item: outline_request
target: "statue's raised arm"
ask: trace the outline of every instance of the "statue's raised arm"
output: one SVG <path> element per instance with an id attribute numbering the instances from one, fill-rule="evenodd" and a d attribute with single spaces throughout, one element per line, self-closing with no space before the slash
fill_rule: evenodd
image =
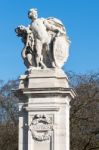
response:
<path id="1" fill-rule="evenodd" d="M 67 62 L 69 46 L 69 41 L 67 37 L 65 28 L 62 23 L 59 19 L 52 17 L 46 18 L 38 18 L 38 16 L 37 9 L 30 9 L 28 13 L 28 16 L 30 20 L 31 18 L 31 23 L 28 27 L 22 26 L 20 26 L 16 28 L 16 32 L 19 37 L 22 37 L 22 40 L 24 44 L 24 48 L 22 51 L 22 56 L 24 60 L 24 64 L 25 64 L 27 68 L 32 69 L 36 69 L 42 68 L 40 69 L 51 68 L 61 68 L 63 65 L 66 60 Z"/>

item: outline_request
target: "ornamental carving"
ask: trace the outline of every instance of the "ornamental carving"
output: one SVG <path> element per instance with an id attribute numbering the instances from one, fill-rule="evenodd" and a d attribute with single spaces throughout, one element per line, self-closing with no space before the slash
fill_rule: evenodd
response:
<path id="1" fill-rule="evenodd" d="M 34 115 L 34 116 L 31 123 L 29 127 L 30 132 L 31 130 L 32 137 L 34 140 L 41 141 L 49 140 L 51 135 L 51 131 L 53 130 L 53 127 L 51 118 L 44 115 L 39 114 L 41 115 L 39 115 L 38 114 Z"/>

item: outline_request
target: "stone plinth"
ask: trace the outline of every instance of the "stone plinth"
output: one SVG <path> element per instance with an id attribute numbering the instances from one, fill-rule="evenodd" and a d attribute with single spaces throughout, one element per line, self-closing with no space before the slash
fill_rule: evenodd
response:
<path id="1" fill-rule="evenodd" d="M 22 75 L 20 78 L 20 83 L 19 88 L 16 92 L 16 94 L 19 98 L 20 99 L 19 106 L 19 150 L 69 150 L 69 111 L 70 107 L 69 103 L 71 99 L 75 97 L 75 94 L 73 90 L 69 87 L 68 83 L 68 79 L 67 77 L 62 70 L 54 69 L 46 69 L 42 70 L 33 70 L 29 73 L 26 75 Z"/>

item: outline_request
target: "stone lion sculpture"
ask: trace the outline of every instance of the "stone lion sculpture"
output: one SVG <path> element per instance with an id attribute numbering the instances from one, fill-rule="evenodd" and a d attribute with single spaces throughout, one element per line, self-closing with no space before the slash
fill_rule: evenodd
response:
<path id="1" fill-rule="evenodd" d="M 38 18 L 38 16 L 37 9 L 30 9 L 28 13 L 28 16 L 31 20 L 31 24 L 26 27 L 22 25 L 17 27 L 15 30 L 17 34 L 17 36 L 21 37 L 23 44 L 24 42 L 24 47 L 22 51 L 22 57 L 24 61 L 25 66 L 29 69 L 30 68 L 34 69 L 35 68 L 42 68 L 40 69 L 49 68 L 57 68 L 55 67 L 61 68 L 66 60 L 67 60 L 69 53 L 68 55 L 69 47 L 69 41 L 64 27 L 61 21 L 58 19 L 51 17 L 44 19 L 46 18 Z"/>

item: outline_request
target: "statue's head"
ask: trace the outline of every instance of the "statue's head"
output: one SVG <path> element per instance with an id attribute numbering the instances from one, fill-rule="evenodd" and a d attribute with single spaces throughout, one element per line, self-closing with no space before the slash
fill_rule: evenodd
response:
<path id="1" fill-rule="evenodd" d="M 38 16 L 37 9 L 33 9 L 35 8 L 31 9 L 28 11 L 28 16 L 30 19 L 34 19 L 38 18 Z"/>

